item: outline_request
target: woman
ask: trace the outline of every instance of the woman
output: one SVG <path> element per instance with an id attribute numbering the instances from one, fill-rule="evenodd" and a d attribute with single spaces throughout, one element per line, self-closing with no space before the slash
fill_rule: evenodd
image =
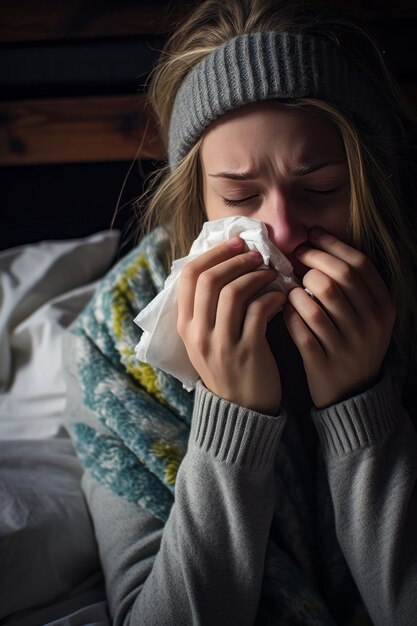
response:
<path id="1" fill-rule="evenodd" d="M 210 0 L 201 4 L 169 41 L 149 90 L 169 156 L 169 167 L 154 186 L 145 223 L 157 227 L 107 275 L 68 338 L 69 413 L 77 451 L 86 469 L 83 485 L 95 527 L 112 619 L 117 624 L 411 624 L 416 610 L 417 558 L 415 541 L 417 450 L 412 388 L 416 306 L 413 174 L 406 154 L 413 122 L 372 41 L 362 30 L 327 6 L 311 3 Z M 260 268 L 259 255 L 246 251 L 240 238 L 221 243 L 184 267 L 178 291 L 178 331 L 200 379 L 194 395 L 187 393 L 175 379 L 133 358 L 138 334 L 131 320 L 162 288 L 171 259 L 186 255 L 204 221 L 244 214 L 264 222 L 272 242 L 288 257 L 305 289 L 295 288 L 286 296 L 270 288 L 276 271 Z"/>

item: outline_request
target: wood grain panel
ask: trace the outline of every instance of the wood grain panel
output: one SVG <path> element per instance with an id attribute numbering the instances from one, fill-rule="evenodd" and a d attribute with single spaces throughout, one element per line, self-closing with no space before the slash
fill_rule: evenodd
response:
<path id="1" fill-rule="evenodd" d="M 7 165 L 132 160 L 136 155 L 140 158 L 160 158 L 162 151 L 155 129 L 145 112 L 143 96 L 132 96 L 91 97 L 87 98 L 12 101 L 0 103 L 0 165 Z"/>
<path id="2" fill-rule="evenodd" d="M 184 10 L 179 2 L 162 0 L 130 2 L 125 0 L 117 2 L 102 2 L 97 0 L 0 0 L 0 42 L 38 41 L 52 39 L 111 37 L 128 35 L 164 33 L 171 30 Z"/>
<path id="3" fill-rule="evenodd" d="M 127 0 L 120 0 L 116 2 L 102 2 L 96 0 L 13 0 L 0 0 L 0 42 L 37 41 L 55 39 L 109 37 L 142 34 L 154 34 L 170 32 L 186 11 L 186 5 L 174 0 L 160 0 L 131 2 Z M 402 18 L 417 17 L 417 3 L 413 0 L 350 0 L 350 4 L 358 14 L 366 20 L 377 18 L 402 17 Z"/>
<path id="4" fill-rule="evenodd" d="M 144 107 L 144 96 L 121 96 L 33 100 L 20 100 L 0 103 L 0 165 L 112 161 L 131 160 L 137 157 L 143 159 L 159 159 L 163 157 L 163 150 L 153 122 L 149 117 Z M 417 84 L 403 85 L 403 90 L 408 101 L 417 113 Z"/>

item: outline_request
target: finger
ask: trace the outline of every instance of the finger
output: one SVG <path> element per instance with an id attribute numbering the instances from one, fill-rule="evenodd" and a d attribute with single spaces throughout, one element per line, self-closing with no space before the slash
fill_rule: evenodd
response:
<path id="1" fill-rule="evenodd" d="M 254 341 L 259 342 L 265 339 L 267 327 L 268 323 L 272 318 L 284 305 L 287 300 L 287 296 L 282 292 L 273 290 L 256 298 L 249 303 L 243 325 L 242 332 L 242 340 L 250 342 Z"/>
<path id="2" fill-rule="evenodd" d="M 354 322 L 360 323 L 360 319 L 357 312 L 335 281 L 327 275 L 315 269 L 310 269 L 303 278 L 303 286 L 313 294 L 337 328 L 339 332 L 346 334 Z"/>
<path id="3" fill-rule="evenodd" d="M 178 285 L 178 316 L 180 320 L 187 322 L 193 318 L 195 292 L 197 281 L 201 273 L 214 266 L 243 252 L 244 246 L 244 241 L 237 237 L 235 237 L 227 241 L 220 243 L 186 264 L 182 269 Z"/>
<path id="4" fill-rule="evenodd" d="M 309 233 L 309 239 L 315 246 L 347 263 L 356 270 L 361 277 L 370 293 L 377 306 L 386 306 L 391 299 L 386 285 L 376 268 L 367 256 L 355 248 L 341 241 L 332 235 L 318 228 L 313 228 Z"/>
<path id="5" fill-rule="evenodd" d="M 324 359 L 326 355 L 321 344 L 305 323 L 303 319 L 289 301 L 283 308 L 283 316 L 284 322 L 291 337 L 298 349 L 303 360 L 305 367 L 312 359 L 316 359 L 316 367 L 320 367 L 320 360 Z"/>
<path id="6" fill-rule="evenodd" d="M 314 335 L 326 353 L 331 352 L 335 345 L 339 345 L 341 334 L 333 322 L 322 307 L 316 302 L 301 288 L 295 288 L 289 293 L 288 298 L 289 302 L 300 316 L 307 327 Z"/>
<path id="7" fill-rule="evenodd" d="M 243 325 L 247 312 L 247 308 L 251 301 L 263 294 L 268 287 L 275 279 L 277 274 L 275 270 L 269 269 L 259 269 L 243 275 L 225 285 L 221 291 L 219 296 L 216 317 L 216 332 L 220 332 L 222 337 L 226 337 L 234 343 L 240 339 Z"/>
<path id="8" fill-rule="evenodd" d="M 308 267 L 318 270 L 329 277 L 336 282 L 347 299 L 361 318 L 367 315 L 367 312 L 376 310 L 377 306 L 361 275 L 350 265 L 347 262 L 319 249 L 302 247 L 295 253 L 301 262 Z M 311 290 L 314 296 L 319 297 Z"/>
<path id="9" fill-rule="evenodd" d="M 251 273 L 257 269 L 262 262 L 262 257 L 259 252 L 253 251 L 249 251 L 236 256 L 208 269 L 200 274 L 195 288 L 194 307 L 193 319 L 197 320 L 204 328 L 211 329 L 215 327 L 220 294 L 226 286 L 245 274 Z M 271 270 L 266 270 L 270 276 L 271 271 L 276 277 L 276 273 Z"/>

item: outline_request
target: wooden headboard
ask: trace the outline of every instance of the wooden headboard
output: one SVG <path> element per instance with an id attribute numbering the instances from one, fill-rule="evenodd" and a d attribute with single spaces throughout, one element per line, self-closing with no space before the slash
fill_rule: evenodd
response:
<path id="1" fill-rule="evenodd" d="M 143 105 L 144 83 L 168 31 L 179 15 L 172 3 L 155 0 L 151 2 L 99 2 L 95 0 L 14 0 L 3 0 L 0 4 L 0 42 L 1 46 L 0 75 L 1 102 L 0 107 L 1 138 L 0 149 L 0 165 L 11 165 L 100 161 L 129 160 L 135 158 L 147 121 Z M 161 157 L 161 150 L 153 129 L 143 145 L 139 158 Z"/>
<path id="2" fill-rule="evenodd" d="M 0 183 L 3 191 L 2 204 L 8 226 L 0 236 L 1 248 L 43 238 L 78 236 L 109 225 L 116 205 L 130 204 L 133 197 L 140 193 L 143 177 L 152 167 L 153 160 L 162 158 L 162 149 L 152 121 L 144 107 L 144 84 L 168 33 L 188 9 L 186 4 L 167 0 L 61 0 L 0 0 Z M 417 110 L 417 5 L 414 0 L 351 0 L 353 8 L 371 29 L 385 52 L 387 62 Z M 133 166 L 133 181 L 129 168 L 137 158 L 142 164 Z M 71 196 L 77 188 L 85 192 L 75 199 Z M 43 186 L 43 192 L 39 198 L 39 185 Z"/>

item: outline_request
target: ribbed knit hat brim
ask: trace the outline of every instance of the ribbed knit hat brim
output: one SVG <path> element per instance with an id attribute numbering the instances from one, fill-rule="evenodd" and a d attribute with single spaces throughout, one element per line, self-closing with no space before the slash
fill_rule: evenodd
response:
<path id="1" fill-rule="evenodd" d="M 305 98 L 321 99 L 333 104 L 377 133 L 387 131 L 390 125 L 388 113 L 381 104 L 381 99 L 370 79 L 346 54 L 336 43 L 322 37 L 298 33 L 276 32 L 261 32 L 235 37 L 209 54 L 191 70 L 182 83 L 175 99 L 171 117 L 169 136 L 169 161 L 171 169 L 175 168 L 210 124 L 227 111 L 258 101 L 273 99 L 283 100 Z"/>

